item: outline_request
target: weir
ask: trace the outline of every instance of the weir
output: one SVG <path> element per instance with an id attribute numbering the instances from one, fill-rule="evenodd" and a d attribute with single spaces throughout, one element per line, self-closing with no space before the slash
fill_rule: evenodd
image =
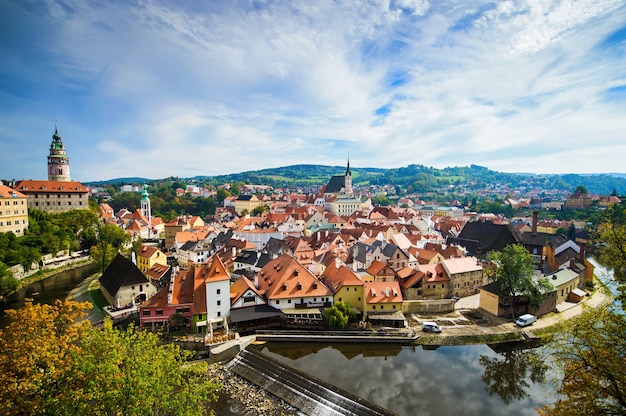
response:
<path id="1" fill-rule="evenodd" d="M 268 357 L 257 351 L 251 350 L 244 350 L 227 364 L 226 368 L 256 385 L 268 391 L 308 415 L 323 416 L 341 415 L 368 416 L 372 415 L 391 416 L 395 415 L 394 413 L 346 391 L 308 375 L 290 366 Z"/>

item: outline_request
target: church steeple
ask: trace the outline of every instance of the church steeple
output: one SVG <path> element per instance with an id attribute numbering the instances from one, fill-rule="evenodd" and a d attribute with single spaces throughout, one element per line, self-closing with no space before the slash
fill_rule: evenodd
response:
<path id="1" fill-rule="evenodd" d="M 53 181 L 60 181 L 67 182 L 71 181 L 70 172 L 69 160 L 60 135 L 59 135 L 57 126 L 55 121 L 55 131 L 52 137 L 52 142 L 50 146 L 50 152 L 48 158 L 48 180 Z"/>
<path id="2" fill-rule="evenodd" d="M 148 190 L 147 191 L 148 185 L 144 183 L 141 201 L 141 212 L 142 214 L 146 219 L 148 223 L 148 226 L 151 230 L 151 207 L 149 195 Z"/>
<path id="3" fill-rule="evenodd" d="M 348 158 L 346 171 L 344 179 L 344 193 L 351 196 L 353 195 L 352 182 L 349 158 Z"/>

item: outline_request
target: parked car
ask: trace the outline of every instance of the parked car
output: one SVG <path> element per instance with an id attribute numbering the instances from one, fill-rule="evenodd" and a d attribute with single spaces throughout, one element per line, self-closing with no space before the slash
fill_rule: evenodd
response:
<path id="1" fill-rule="evenodd" d="M 517 326 L 522 327 L 528 326 L 533 324 L 537 319 L 537 317 L 531 314 L 526 314 L 519 316 L 515 323 Z"/>
<path id="2" fill-rule="evenodd" d="M 422 327 L 423 332 L 427 332 L 440 333 L 442 330 L 436 322 L 426 321 L 424 321 Z"/>

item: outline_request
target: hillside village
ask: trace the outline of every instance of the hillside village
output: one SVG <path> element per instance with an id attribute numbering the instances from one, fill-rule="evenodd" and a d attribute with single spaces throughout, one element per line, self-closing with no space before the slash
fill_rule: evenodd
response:
<path id="1" fill-rule="evenodd" d="M 528 299 L 520 299 L 518 313 L 531 312 L 539 316 L 555 310 L 560 303 L 580 301 L 593 278 L 593 267 L 584 256 L 589 235 L 572 223 L 539 220 L 536 211 L 530 219 L 513 221 L 491 214 L 466 213 L 461 208 L 420 205 L 380 207 L 354 193 L 349 163 L 344 174 L 332 176 L 318 194 L 269 196 L 251 187 L 239 196 L 226 199 L 210 222 L 196 216 L 183 215 L 169 222 L 151 217 L 148 187 L 143 188 L 141 209 L 113 211 L 107 203 L 99 204 L 103 219 L 121 227 L 144 242 L 135 262 L 118 255 L 101 279 L 101 287 L 110 304 L 120 308 L 126 305 L 138 308 L 141 327 L 152 330 L 183 329 L 195 334 L 204 334 L 208 344 L 234 332 L 279 327 L 306 328 L 323 326 L 324 309 L 338 302 L 348 302 L 364 327 L 406 328 L 409 314 L 452 311 L 457 298 L 479 294 L 482 312 L 498 316 L 510 314 L 510 300 L 503 294 L 499 283 L 491 281 L 486 268 L 487 255 L 513 243 L 522 244 L 537 260 L 536 277 L 549 276 L 553 289 L 539 308 L 532 308 Z M 588 204 L 586 196 L 572 194 L 567 203 Z M 577 230 L 570 238 L 556 233 L 559 228 Z M 248 214 L 263 204 L 268 208 L 255 217 Z"/>
<path id="2" fill-rule="evenodd" d="M 501 215 L 470 213 L 461 204 L 435 205 L 408 196 L 398 199 L 396 205 L 382 206 L 372 203 L 372 195 L 355 189 L 349 161 L 343 174 L 331 176 L 325 184 L 306 193 L 275 192 L 267 185 L 243 184 L 238 195 L 227 196 L 211 218 L 183 214 L 169 221 L 153 215 L 148 187 L 126 187 L 125 191 L 141 193 L 140 208 L 133 211 L 124 208 L 116 211 L 105 201 L 97 207 L 102 221 L 122 228 L 141 248 L 129 258 L 118 255 L 100 277 L 100 289 L 110 306 L 106 310 L 114 318 L 138 312 L 141 327 L 152 331 L 177 330 L 204 336 L 210 344 L 232 334 L 266 328 L 300 328 L 323 327 L 325 310 L 340 302 L 349 305 L 361 327 L 407 328 L 412 314 L 444 313 L 452 311 L 458 298 L 479 294 L 481 311 L 499 317 L 511 314 L 511 302 L 500 284 L 491 280 L 488 270 L 488 255 L 515 243 L 524 246 L 536 261 L 535 279 L 548 275 L 552 288 L 541 305 L 533 305 L 524 296 L 516 300 L 518 315 L 529 312 L 539 316 L 557 309 L 563 302 L 580 302 L 593 279 L 593 265 L 585 258 L 589 235 L 581 223 L 553 220 L 539 220 L 538 210 L 548 208 L 542 203 L 554 203 L 551 198 L 530 197 L 515 199 L 509 189 L 506 204 L 533 209 L 531 218 L 510 219 Z M 71 179 L 67 153 L 56 128 L 48 157 L 48 180 L 23 180 L 0 186 L 2 213 L 0 231 L 23 235 L 28 226 L 28 209 L 57 213 L 88 208 L 92 189 Z M 597 199 L 577 190 L 559 203 L 569 209 L 589 208 L 593 202 L 603 208 L 621 201 L 616 195 Z M 62 252 L 42 258 L 43 267 L 75 261 L 80 254 Z M 193 193 L 199 197 L 210 191 L 192 185 L 178 190 L 177 194 Z M 12 273 L 25 273 L 23 268 Z"/>

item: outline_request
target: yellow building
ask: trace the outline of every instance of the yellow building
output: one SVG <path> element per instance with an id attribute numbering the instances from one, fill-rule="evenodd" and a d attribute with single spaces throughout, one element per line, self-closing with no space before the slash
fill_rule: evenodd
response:
<path id="1" fill-rule="evenodd" d="M 235 210 L 239 216 L 243 214 L 244 210 L 248 213 L 252 213 L 254 209 L 262 205 L 262 201 L 261 201 L 254 195 L 240 195 L 235 201 Z"/>
<path id="2" fill-rule="evenodd" d="M 157 248 L 149 246 L 142 246 L 142 247 L 137 256 L 137 267 L 145 274 L 149 270 L 156 264 L 167 265 L 167 257 L 162 251 Z"/>
<path id="3" fill-rule="evenodd" d="M 332 291 L 334 303 L 341 302 L 347 302 L 352 308 L 363 312 L 364 302 L 364 283 L 354 272 L 344 265 L 336 263 L 332 263 L 326 267 L 320 278 Z"/>
<path id="4" fill-rule="evenodd" d="M 29 225 L 28 218 L 28 205 L 26 195 L 16 191 L 0 183 L 0 232 L 12 232 L 18 236 L 22 236 Z"/>

